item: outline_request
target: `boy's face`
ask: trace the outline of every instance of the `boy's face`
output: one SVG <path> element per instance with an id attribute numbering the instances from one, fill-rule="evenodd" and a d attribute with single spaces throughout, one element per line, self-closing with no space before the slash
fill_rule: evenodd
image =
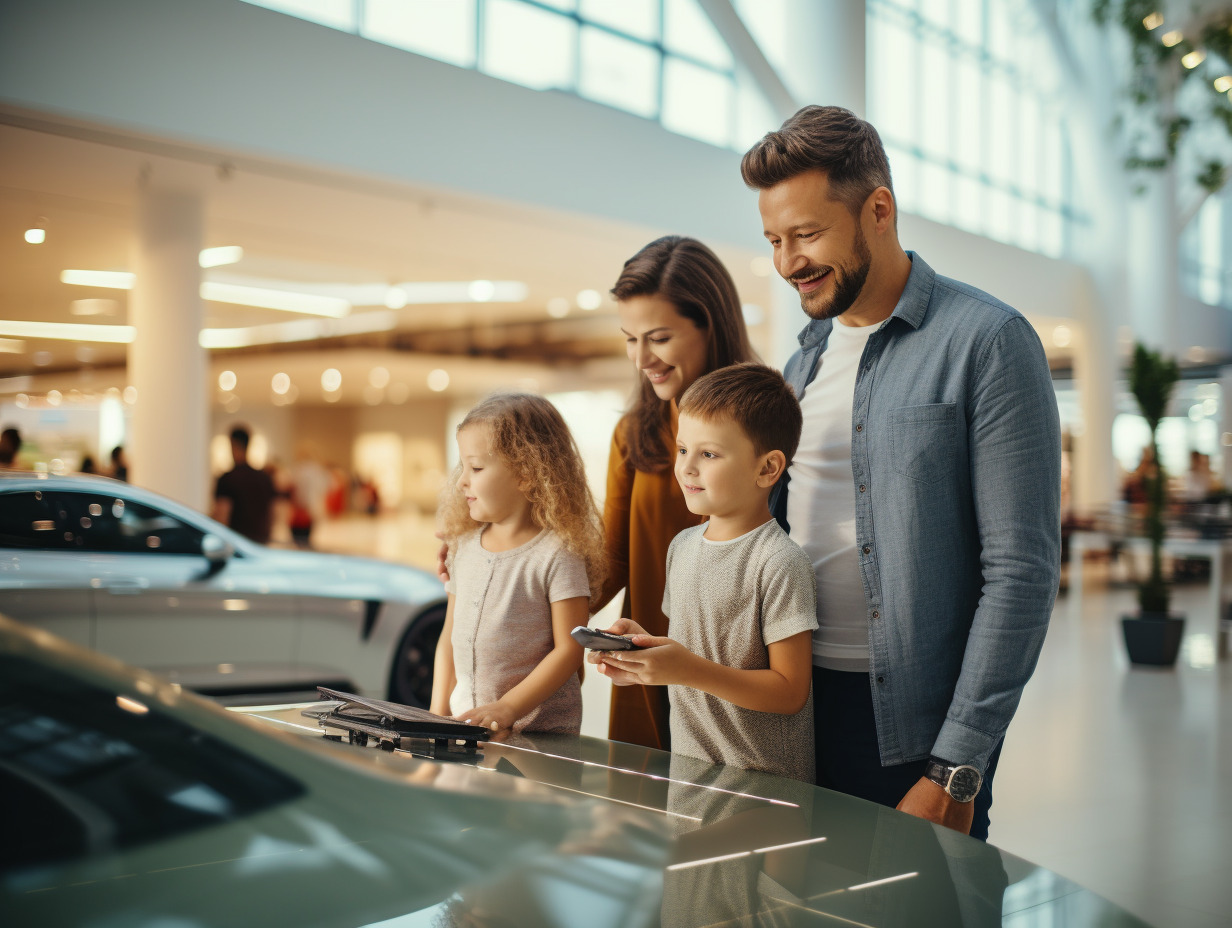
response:
<path id="1" fill-rule="evenodd" d="M 743 514 L 752 508 L 765 506 L 766 491 L 775 481 L 780 469 L 771 476 L 766 475 L 767 458 L 776 452 L 758 455 L 752 442 L 740 426 L 730 419 L 704 420 L 681 413 L 678 425 L 675 476 L 683 491 L 687 507 L 695 514 L 721 518 Z"/>

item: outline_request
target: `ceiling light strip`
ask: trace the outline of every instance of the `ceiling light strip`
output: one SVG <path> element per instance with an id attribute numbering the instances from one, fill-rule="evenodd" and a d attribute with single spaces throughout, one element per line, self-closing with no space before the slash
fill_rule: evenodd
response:
<path id="1" fill-rule="evenodd" d="M 0 320 L 0 336 L 35 339 L 50 339 L 123 344 L 132 343 L 135 339 L 135 328 L 127 325 L 99 325 L 79 323 L 47 323 L 13 320 Z"/>

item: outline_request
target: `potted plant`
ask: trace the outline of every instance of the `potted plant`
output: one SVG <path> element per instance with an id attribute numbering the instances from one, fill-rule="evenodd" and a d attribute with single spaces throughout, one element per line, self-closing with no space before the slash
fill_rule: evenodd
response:
<path id="1" fill-rule="evenodd" d="M 1164 515 L 1167 499 L 1167 478 L 1159 455 L 1156 432 L 1179 376 L 1177 363 L 1136 343 L 1129 373 L 1129 386 L 1149 427 L 1152 466 L 1145 475 L 1145 532 L 1151 543 L 1151 564 L 1149 577 L 1138 585 L 1139 614 L 1122 616 L 1122 626 L 1130 661 L 1135 664 L 1172 666 L 1179 652 L 1185 617 L 1169 612 L 1171 588 L 1162 571 L 1162 548 L 1164 537 Z"/>

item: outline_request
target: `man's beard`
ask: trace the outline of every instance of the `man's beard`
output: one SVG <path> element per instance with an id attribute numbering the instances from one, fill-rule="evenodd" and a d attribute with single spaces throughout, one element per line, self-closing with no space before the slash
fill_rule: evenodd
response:
<path id="1" fill-rule="evenodd" d="M 801 293 L 801 307 L 810 318 L 817 320 L 836 318 L 850 309 L 862 291 L 871 267 L 871 255 L 862 228 L 857 224 L 854 245 L 856 264 L 854 270 L 836 266 L 832 267 L 835 290 L 830 299 L 823 302 L 818 301 L 820 296 L 811 297 Z M 810 266 L 792 277 L 807 278 L 824 269 Z"/>

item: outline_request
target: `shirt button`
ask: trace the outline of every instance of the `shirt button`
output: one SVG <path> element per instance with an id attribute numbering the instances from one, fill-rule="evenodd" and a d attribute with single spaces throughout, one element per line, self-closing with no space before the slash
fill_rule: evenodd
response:
<path id="1" fill-rule="evenodd" d="M 865 545 L 862 549 L 863 553 L 866 555 L 871 553 L 871 547 Z"/>
<path id="2" fill-rule="evenodd" d="M 861 432 L 863 427 L 862 428 L 862 424 L 857 424 L 855 428 L 856 432 Z"/>
<path id="3" fill-rule="evenodd" d="M 879 684 L 884 683 L 884 677 L 879 675 L 876 679 Z"/>
<path id="4" fill-rule="evenodd" d="M 862 494 L 863 493 L 867 490 L 865 485 L 861 485 L 859 486 L 859 490 Z"/>
<path id="5" fill-rule="evenodd" d="M 875 620 L 879 618 L 879 611 L 874 611 L 873 610 L 871 618 Z"/>

